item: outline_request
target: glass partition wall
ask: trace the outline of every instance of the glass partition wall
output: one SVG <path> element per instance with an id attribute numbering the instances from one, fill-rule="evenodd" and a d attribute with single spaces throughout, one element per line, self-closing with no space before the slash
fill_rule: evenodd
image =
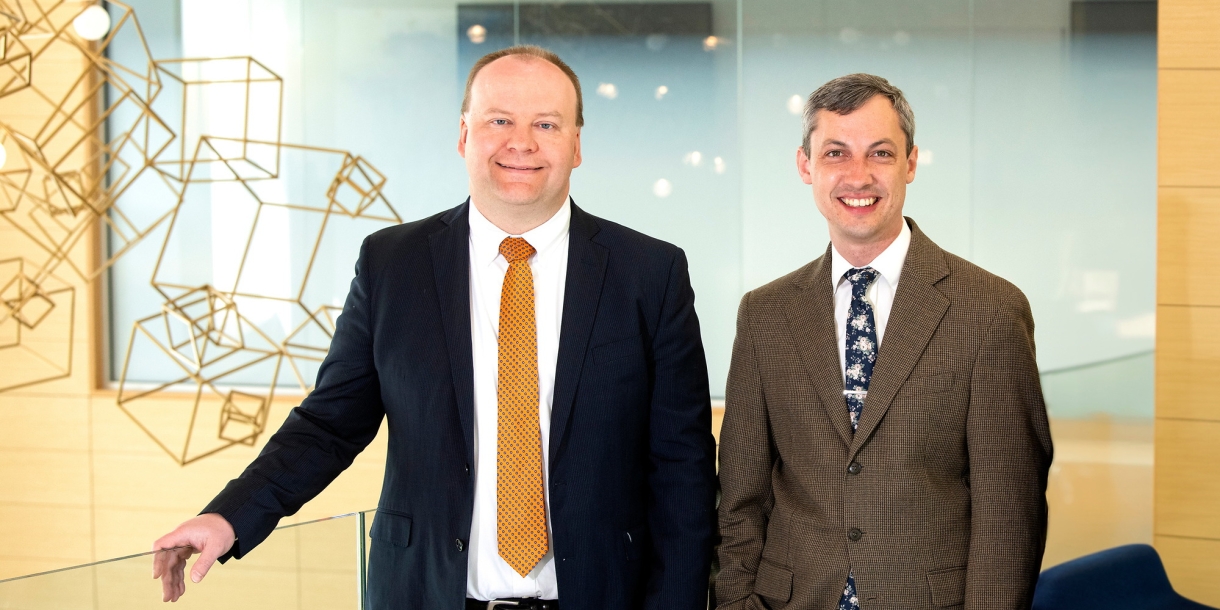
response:
<path id="1" fill-rule="evenodd" d="M 795 179 L 792 157 L 800 128 L 795 103 L 812 88 L 838 75 L 861 71 L 883 75 L 906 92 L 916 116 L 920 162 L 916 181 L 909 187 L 905 210 L 937 244 L 1015 283 L 1029 297 L 1037 326 L 1038 358 L 1052 416 L 1078 417 L 1100 412 L 1122 417 L 1151 417 L 1154 318 L 1156 87 L 1155 3 L 974 0 L 924 2 L 759 0 L 744 3 L 742 136 L 743 288 L 748 289 L 790 270 L 820 253 L 828 239 L 805 186 Z"/>
<path id="2" fill-rule="evenodd" d="M 417 219 L 454 206 L 466 197 L 464 165 L 455 150 L 460 103 L 467 69 L 480 55 L 516 43 L 536 43 L 557 51 L 581 76 L 585 99 L 584 164 L 573 173 L 572 196 L 588 211 L 680 245 L 689 257 L 715 397 L 723 394 L 738 300 L 745 291 L 785 274 L 824 252 L 828 239 L 824 224 L 794 169 L 802 99 L 827 79 L 859 70 L 883 75 L 907 93 L 916 115 L 920 165 L 904 211 L 938 244 L 1016 283 L 1030 299 L 1052 416 L 1150 417 L 1153 331 L 1155 174 L 1155 3 L 1048 0 L 1017 5 L 1001 0 L 772 0 L 689 2 L 456 2 L 452 0 L 270 0 L 181 1 L 175 14 L 158 1 L 133 2 L 155 55 L 195 57 L 250 55 L 283 79 L 282 142 L 352 151 L 385 175 L 384 197 L 403 220 Z M 119 377 L 133 321 L 156 312 L 161 299 L 148 285 L 166 233 L 164 225 L 111 272 L 110 313 L 112 375 Z M 215 190 L 205 195 L 188 239 L 171 239 L 165 255 L 205 276 L 235 256 L 225 225 L 229 195 Z M 289 294 L 316 244 L 316 229 L 284 218 L 261 274 L 273 289 Z M 318 304 L 340 305 L 361 236 L 376 226 L 356 224 L 327 241 L 327 255 L 312 263 Z M 251 309 L 252 319 L 274 342 L 297 329 L 308 312 L 266 305 Z M 317 161 L 297 152 L 281 159 L 283 191 L 304 190 Z M 128 380 L 163 383 L 170 373 L 135 350 Z M 317 363 L 304 362 L 298 371 L 281 365 L 278 378 L 287 385 L 313 377 Z M 195 121 L 223 122 L 227 106 L 204 99 Z M 230 380 L 251 385 L 276 375 L 268 362 Z"/>
<path id="3" fill-rule="evenodd" d="M 203 583 L 187 585 L 187 593 L 175 604 L 174 608 L 249 608 L 272 609 L 363 610 L 365 597 L 364 583 L 368 536 L 375 510 L 280 527 L 243 560 L 214 565 Z M 150 580 L 154 553 L 143 553 L 60 570 L 0 581 L 0 609 L 11 610 L 129 610 L 164 608 L 159 582 Z"/>

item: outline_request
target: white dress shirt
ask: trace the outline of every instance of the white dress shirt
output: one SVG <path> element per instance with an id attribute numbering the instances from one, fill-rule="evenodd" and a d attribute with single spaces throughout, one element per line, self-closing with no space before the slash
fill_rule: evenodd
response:
<path id="1" fill-rule="evenodd" d="M 467 597 L 484 600 L 515 597 L 558 599 L 553 546 L 528 575 L 523 578 L 501 558 L 498 551 L 497 518 L 498 337 L 501 294 L 508 263 L 499 252 L 500 243 L 510 235 L 492 224 L 472 203 L 469 208 L 470 303 L 474 382 L 474 455 L 475 499 L 469 544 Z M 547 506 L 548 540 L 552 539 L 546 464 L 549 453 L 549 433 L 567 268 L 571 203 L 569 198 L 556 214 L 542 225 L 521 235 L 537 251 L 529 260 L 534 281 L 539 387 L 539 421 L 541 429 L 544 492 Z"/>
<path id="2" fill-rule="evenodd" d="M 878 278 L 866 289 L 865 296 L 873 308 L 879 350 L 882 342 L 901 273 L 912 237 L 910 229 L 904 219 L 900 234 L 888 247 L 871 262 L 860 267 L 871 267 L 878 272 Z M 831 245 L 831 277 L 834 296 L 834 310 L 839 358 L 842 372 L 845 370 L 846 324 L 852 296 L 851 284 L 843 277 L 846 272 L 854 267 Z"/>

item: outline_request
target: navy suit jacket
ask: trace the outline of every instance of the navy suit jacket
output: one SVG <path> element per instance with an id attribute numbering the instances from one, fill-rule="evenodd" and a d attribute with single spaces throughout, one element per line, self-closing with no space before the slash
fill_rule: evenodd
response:
<path id="1" fill-rule="evenodd" d="M 707 371 L 685 256 L 679 248 L 593 216 L 572 205 L 568 265 L 550 431 L 549 486 L 553 550 L 561 605 L 576 610 L 643 608 L 666 610 L 705 608 L 715 514 L 715 470 Z M 388 421 L 388 454 L 382 492 L 372 528 L 368 586 L 369 602 L 374 609 L 459 609 L 464 604 L 473 503 L 473 389 L 467 203 L 435 216 L 379 231 L 365 239 L 344 309 L 314 390 L 290 415 L 259 455 L 203 512 L 219 513 L 233 525 L 239 539 L 225 559 L 242 556 L 267 537 L 282 516 L 291 515 L 341 473 L 376 435 L 384 416 Z"/>

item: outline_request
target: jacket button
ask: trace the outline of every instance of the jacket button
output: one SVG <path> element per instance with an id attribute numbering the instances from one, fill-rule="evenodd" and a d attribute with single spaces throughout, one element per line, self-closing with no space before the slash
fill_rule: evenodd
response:
<path id="1" fill-rule="evenodd" d="M 469 474 L 470 472 L 470 466 L 468 463 L 464 465 L 464 470 L 466 474 Z"/>
<path id="2" fill-rule="evenodd" d="M 456 548 L 458 552 L 463 552 L 465 547 L 464 541 L 460 539 L 455 539 L 454 543 Z"/>
<path id="3" fill-rule="evenodd" d="M 848 466 L 847 471 L 852 475 L 856 475 L 860 473 L 862 469 L 862 465 L 854 461 Z"/>
<path id="4" fill-rule="evenodd" d="M 862 537 L 863 533 L 860 529 L 856 528 L 851 528 L 848 532 L 848 539 L 854 542 L 859 541 Z"/>

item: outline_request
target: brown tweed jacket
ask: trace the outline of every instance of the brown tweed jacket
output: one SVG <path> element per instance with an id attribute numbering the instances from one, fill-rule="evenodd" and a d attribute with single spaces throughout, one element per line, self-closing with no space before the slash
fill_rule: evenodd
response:
<path id="1" fill-rule="evenodd" d="M 913 235 L 857 431 L 852 432 L 844 397 L 833 312 L 830 250 L 807 266 L 744 295 L 739 310 L 720 446 L 720 569 L 715 594 L 721 609 L 835 609 L 851 566 L 862 610 L 953 608 L 1029 609 L 1044 549 L 1047 518 L 1045 492 L 1053 448 L 1035 360 L 1033 319 L 1026 297 L 1014 285 L 940 249 L 909 220 Z"/>

